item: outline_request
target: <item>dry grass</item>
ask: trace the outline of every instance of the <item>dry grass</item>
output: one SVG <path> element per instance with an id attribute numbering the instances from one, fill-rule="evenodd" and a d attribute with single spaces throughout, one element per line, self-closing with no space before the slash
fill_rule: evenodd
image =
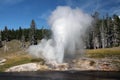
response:
<path id="1" fill-rule="evenodd" d="M 0 66 L 0 72 L 6 70 L 7 68 L 21 64 L 32 62 L 39 62 L 44 60 L 40 59 L 36 59 L 30 56 L 26 51 L 21 49 L 20 46 L 20 42 L 16 40 L 12 40 L 14 41 L 7 42 L 7 44 L 9 51 L 5 52 L 4 53 L 4 48 L 0 48 L 0 58 L 4 58 L 7 59 L 7 60 L 4 65 Z M 100 49 L 90 50 L 86 50 L 86 56 L 89 57 L 94 58 L 98 58 L 113 57 L 117 57 L 120 61 L 120 47 L 116 48 L 112 48 Z M 117 64 L 116 63 L 119 65 L 118 62 L 119 61 L 113 63 Z"/>
<path id="2" fill-rule="evenodd" d="M 31 57 L 27 55 L 17 55 L 19 54 L 13 56 L 11 55 L 8 57 L 6 57 L 7 60 L 4 65 L 0 66 L 0 71 L 3 71 L 8 68 L 14 66 L 21 64 L 27 63 L 31 61 Z"/>
<path id="3" fill-rule="evenodd" d="M 110 48 L 100 49 L 90 50 L 86 50 L 86 56 L 92 58 L 97 58 L 101 59 L 104 58 L 108 59 L 109 58 L 110 59 L 112 63 L 111 64 L 115 65 L 118 70 L 120 70 L 120 47 L 115 47 L 117 48 Z"/>
<path id="4" fill-rule="evenodd" d="M 100 58 L 111 57 L 118 57 L 120 60 L 120 47 L 115 47 L 117 48 L 109 48 L 101 49 L 87 50 L 86 51 L 88 57 L 96 58 Z"/>
<path id="5" fill-rule="evenodd" d="M 39 59 L 36 59 L 31 56 L 24 50 L 20 48 L 20 42 L 16 40 L 12 40 L 14 41 L 7 42 L 7 45 L 9 49 L 9 51 L 5 52 L 4 53 L 4 48 L 0 48 L 0 58 L 4 58 L 7 59 L 7 60 L 4 65 L 1 65 L 0 68 L 0 72 L 5 70 L 10 67 L 22 64 L 32 62 L 39 62 L 44 60 L 37 58 Z"/>
<path id="6" fill-rule="evenodd" d="M 44 60 L 37 58 L 39 59 L 36 59 L 32 57 L 28 54 L 27 54 L 23 51 L 22 51 L 20 52 L 18 53 L 20 54 L 16 53 L 15 55 L 15 53 L 5 57 L 3 58 L 7 59 L 7 60 L 4 65 L 0 66 L 0 72 L 3 71 L 4 71 L 8 68 L 14 66 L 26 63 L 35 62 L 39 62 Z M 24 53 L 21 53 L 22 52 Z"/>

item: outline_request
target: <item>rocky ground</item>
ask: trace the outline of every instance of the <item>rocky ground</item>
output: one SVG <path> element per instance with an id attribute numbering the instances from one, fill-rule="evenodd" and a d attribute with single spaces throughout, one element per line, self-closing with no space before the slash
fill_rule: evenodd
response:
<path id="1" fill-rule="evenodd" d="M 38 62 L 36 63 L 29 63 L 16 66 L 14 66 L 10 68 L 9 68 L 4 72 L 13 72 L 28 71 L 32 71 L 47 70 L 64 70 L 62 71 L 67 70 L 94 70 L 109 71 L 119 71 L 119 67 L 117 67 L 114 63 L 113 65 L 112 60 L 107 58 L 106 60 L 106 58 L 102 59 L 97 59 L 83 58 L 79 58 L 81 59 L 73 60 L 71 63 L 67 64 L 69 63 L 65 63 L 57 65 L 57 67 L 55 66 L 51 66 L 47 64 L 48 65 L 44 64 L 44 65 Z"/>
<path id="2" fill-rule="evenodd" d="M 76 60 L 70 61 L 69 60 L 69 64 L 67 63 L 60 64 L 56 66 L 52 66 L 49 64 L 43 64 L 39 63 L 42 62 L 44 63 L 44 61 L 40 59 L 37 59 L 28 54 L 24 49 L 20 47 L 20 42 L 16 40 L 11 40 L 13 41 L 7 42 L 7 44 L 9 51 L 4 51 L 4 47 L 0 48 L 0 72 L 7 71 L 5 72 L 22 71 L 30 71 L 47 70 L 96 70 L 113 71 L 120 71 L 120 47 L 109 48 L 101 49 L 94 49 L 86 50 L 85 57 L 88 57 L 86 58 L 81 58 Z M 78 51 L 77 51 L 78 53 L 80 52 Z M 78 56 L 80 56 L 79 54 Z M 15 66 L 16 65 L 18 66 Z"/>
<path id="3" fill-rule="evenodd" d="M 119 69 L 116 65 L 112 63 L 112 60 L 108 59 L 94 59 L 82 58 L 84 59 L 80 59 L 73 61 L 74 66 L 73 64 L 72 69 L 77 70 L 95 70 L 108 71 L 118 71 Z"/>

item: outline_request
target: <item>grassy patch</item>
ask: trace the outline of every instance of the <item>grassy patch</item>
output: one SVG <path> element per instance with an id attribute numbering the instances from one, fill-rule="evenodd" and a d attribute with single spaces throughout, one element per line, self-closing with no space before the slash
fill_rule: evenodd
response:
<path id="1" fill-rule="evenodd" d="M 31 61 L 32 58 L 29 56 L 21 54 L 23 55 L 17 55 L 19 54 L 13 56 L 9 56 L 7 59 L 7 60 L 4 65 L 0 66 L 0 71 L 3 71 L 8 68 L 14 66 L 21 64 L 27 63 Z"/>
<path id="2" fill-rule="evenodd" d="M 44 60 L 37 58 L 39 59 L 32 58 L 30 55 L 26 54 L 21 54 L 17 55 L 19 54 L 12 56 L 7 58 L 7 60 L 5 64 L 1 66 L 0 67 L 0 72 L 2 72 L 6 70 L 6 69 L 11 67 L 14 66 L 27 63 L 32 62 L 39 62 Z"/>
<path id="3" fill-rule="evenodd" d="M 4 47 L 0 48 L 0 58 L 4 58 L 7 59 L 7 60 L 4 65 L 0 65 L 0 72 L 2 72 L 6 70 L 6 69 L 11 67 L 14 66 L 26 63 L 33 62 L 37 62 L 44 61 L 42 59 L 38 58 L 34 58 L 27 53 L 26 51 L 21 48 L 20 47 L 21 43 L 17 40 L 13 40 L 9 42 L 7 42 L 8 51 L 6 52 L 4 51 Z"/>
<path id="4" fill-rule="evenodd" d="M 0 58 L 4 58 L 7 59 L 7 60 L 4 65 L 0 66 L 0 72 L 3 71 L 7 70 L 6 69 L 11 67 L 14 66 L 26 63 L 33 62 L 40 62 L 42 61 L 44 63 L 42 59 L 38 58 L 37 59 L 32 57 L 26 52 L 20 48 L 20 42 L 16 40 L 12 40 L 14 41 L 7 42 L 8 50 L 10 51 L 4 52 L 4 48 L 2 48 L 4 47 L 0 48 Z M 113 63 L 120 68 L 120 47 L 116 48 L 112 48 L 98 49 L 86 50 L 86 56 L 92 58 L 100 58 L 111 57 L 109 58 L 113 57 L 118 59 L 113 59 Z M 94 63 L 91 63 L 92 66 Z"/>
<path id="5" fill-rule="evenodd" d="M 7 49 L 9 51 L 4 51 L 4 47 L 0 48 L 0 56 L 4 55 L 5 54 L 13 53 L 17 51 L 20 51 L 22 49 L 20 47 L 21 43 L 17 40 L 14 40 L 10 41 L 6 43 Z"/>
<path id="6" fill-rule="evenodd" d="M 119 47 L 117 48 L 112 48 L 98 49 L 90 50 L 86 50 L 86 54 L 88 57 L 95 58 L 99 58 L 112 57 L 116 57 L 120 59 L 120 48 Z"/>

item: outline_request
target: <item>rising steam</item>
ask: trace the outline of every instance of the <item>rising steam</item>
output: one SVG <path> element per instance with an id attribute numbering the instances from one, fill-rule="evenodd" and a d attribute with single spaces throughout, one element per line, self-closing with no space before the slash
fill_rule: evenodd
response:
<path id="1" fill-rule="evenodd" d="M 60 6 L 56 8 L 52 13 L 48 20 L 48 22 L 51 27 L 52 33 L 53 33 L 52 38 L 48 40 L 44 39 L 42 39 L 40 43 L 37 45 L 30 46 L 28 50 L 30 54 L 35 55 L 33 56 L 39 57 L 43 59 L 47 62 L 49 63 L 51 62 L 62 63 L 64 59 L 65 54 L 74 54 L 76 49 L 80 49 L 83 48 L 83 42 L 81 37 L 85 34 L 86 29 L 91 25 L 92 21 L 92 17 L 87 14 L 82 12 L 79 8 L 72 9 L 71 7 L 64 6 Z"/>

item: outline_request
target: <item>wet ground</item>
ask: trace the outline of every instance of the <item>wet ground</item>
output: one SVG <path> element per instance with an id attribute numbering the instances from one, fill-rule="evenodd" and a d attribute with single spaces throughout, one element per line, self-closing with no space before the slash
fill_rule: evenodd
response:
<path id="1" fill-rule="evenodd" d="M 106 71 L 108 72 L 102 71 L 74 71 L 70 70 L 72 71 L 45 71 L 29 72 L 15 72 L 3 73 L 5 72 L 0 73 L 0 80 L 120 80 L 120 73 L 119 71 L 115 72 L 110 72 Z"/>

